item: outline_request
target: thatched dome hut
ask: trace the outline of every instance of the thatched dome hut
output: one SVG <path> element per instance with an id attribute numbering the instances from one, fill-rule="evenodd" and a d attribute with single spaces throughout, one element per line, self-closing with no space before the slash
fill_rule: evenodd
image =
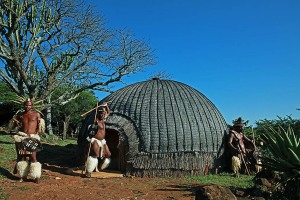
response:
<path id="1" fill-rule="evenodd" d="M 207 170 L 223 164 L 217 160 L 223 152 L 223 142 L 227 127 L 226 123 L 222 115 L 210 100 L 200 92 L 185 84 L 170 80 L 165 80 L 153 79 L 148 81 L 140 82 L 130 85 L 120 89 L 103 99 L 100 103 L 110 101 L 111 115 L 107 118 L 106 125 L 107 132 L 106 137 L 107 142 L 112 152 L 112 158 L 111 169 L 119 170 L 128 175 L 156 177 L 159 176 L 171 176 L 202 175 Z M 93 122 L 94 113 L 90 113 L 81 129 L 78 139 L 79 148 L 84 150 L 87 126 Z"/>

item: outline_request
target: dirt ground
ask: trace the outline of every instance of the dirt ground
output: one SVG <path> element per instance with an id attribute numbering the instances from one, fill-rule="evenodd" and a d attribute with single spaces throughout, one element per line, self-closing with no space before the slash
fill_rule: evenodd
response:
<path id="1" fill-rule="evenodd" d="M 44 199 L 70 200 L 101 199 L 123 200 L 127 199 L 138 200 L 167 200 L 171 199 L 182 200 L 186 200 L 195 199 L 195 192 L 200 188 L 201 184 L 188 178 L 151 178 L 129 177 L 124 177 L 121 173 L 108 171 L 104 172 L 93 172 L 92 178 L 83 178 L 81 170 L 71 165 L 75 158 L 69 155 L 73 155 L 76 150 L 75 145 L 69 145 L 63 147 L 43 144 L 44 150 L 38 153 L 38 159 L 42 164 L 42 176 L 39 184 L 34 183 L 33 180 L 28 179 L 23 182 L 19 182 L 19 178 L 7 169 L 13 169 L 15 162 L 9 163 L 9 166 L 0 166 L 1 173 L 3 178 L 0 179 L 0 199 L 21 200 L 25 200 L 29 199 L 33 200 Z M 251 197 L 246 198 L 237 198 L 240 199 L 251 199 Z"/>
<path id="2" fill-rule="evenodd" d="M 85 178 L 81 177 L 80 170 L 75 171 L 57 166 L 45 164 L 40 184 L 36 184 L 31 180 L 26 180 L 22 183 L 18 182 L 17 177 L 12 174 L 5 179 L 1 179 L 0 185 L 1 183 L 2 192 L 12 200 L 39 199 L 103 199 L 149 199 L 153 200 L 170 199 L 187 200 L 195 198 L 194 192 L 200 185 L 183 179 L 172 179 L 150 178 L 127 177 L 123 177 L 119 174 L 111 173 L 106 174 L 94 172 L 91 178 Z"/>
<path id="3" fill-rule="evenodd" d="M 151 178 L 125 177 L 120 173 L 105 171 L 108 173 L 98 172 L 93 172 L 92 178 L 84 178 L 80 169 L 71 166 L 75 158 L 69 155 L 73 155 L 76 150 L 75 145 L 70 145 L 63 147 L 43 144 L 44 150 L 38 153 L 38 159 L 42 164 L 42 175 L 40 183 L 36 184 L 30 179 L 20 183 L 17 175 L 12 174 L 12 170 L 15 162 L 9 163 L 9 166 L 1 166 L 1 174 L 5 177 L 0 179 L 1 188 L 0 189 L 0 199 L 21 200 L 34 199 L 32 200 L 43 199 L 75 200 L 86 199 L 133 199 L 137 200 L 141 199 L 150 200 L 173 199 L 186 200 L 196 198 L 194 193 L 198 188 L 200 184 L 184 178 L 178 179 L 171 178 L 167 179 L 159 178 Z"/>

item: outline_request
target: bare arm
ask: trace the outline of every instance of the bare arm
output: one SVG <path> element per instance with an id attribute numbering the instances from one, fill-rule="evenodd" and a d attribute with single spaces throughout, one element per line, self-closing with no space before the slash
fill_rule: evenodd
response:
<path id="1" fill-rule="evenodd" d="M 40 113 L 37 112 L 37 134 L 40 134 L 41 132 L 41 127 L 40 122 L 41 118 Z"/>
<path id="2" fill-rule="evenodd" d="M 104 106 L 106 107 L 107 112 L 105 116 L 105 118 L 109 116 L 110 114 L 110 109 L 107 102 L 104 102 L 103 105 Z"/>
<path id="3" fill-rule="evenodd" d="M 233 152 L 238 152 L 238 149 L 237 148 L 233 146 L 232 142 L 233 142 L 234 135 L 231 131 L 229 134 L 229 138 L 228 143 L 229 147 L 235 151 Z"/>
<path id="4" fill-rule="evenodd" d="M 14 123 L 14 124 L 20 128 L 21 127 L 22 127 L 21 119 L 21 115 L 19 112 L 17 115 L 13 117 Z"/>

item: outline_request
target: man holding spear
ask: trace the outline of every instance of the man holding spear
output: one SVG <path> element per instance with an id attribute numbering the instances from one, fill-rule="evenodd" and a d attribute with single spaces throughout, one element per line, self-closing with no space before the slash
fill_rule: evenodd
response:
<path id="1" fill-rule="evenodd" d="M 103 163 L 102 162 L 101 168 L 102 170 L 108 167 L 110 160 L 111 153 L 106 143 L 105 136 L 106 132 L 105 127 L 105 118 L 107 118 L 110 114 L 110 110 L 107 102 L 104 102 L 103 104 L 99 106 L 97 105 L 95 109 L 92 110 L 95 110 L 94 124 L 90 125 L 88 129 L 90 135 L 86 138 L 89 142 L 88 148 L 87 158 L 85 166 L 86 173 L 86 177 L 91 177 L 91 172 L 93 172 L 96 168 L 97 170 L 98 162 L 98 158 L 100 158 Z"/>
<path id="2" fill-rule="evenodd" d="M 231 168 L 239 177 L 239 171 L 241 168 L 241 161 L 245 168 L 245 172 L 246 171 L 249 176 L 250 174 L 247 164 L 247 158 L 251 156 L 251 155 L 255 149 L 255 145 L 252 140 L 249 139 L 243 132 L 245 125 L 246 124 L 242 122 L 242 118 L 240 116 L 238 119 L 234 121 L 234 125 L 232 127 L 229 132 L 229 135 L 228 144 L 231 156 Z M 245 143 L 246 143 L 250 144 L 251 148 L 252 149 L 248 149 L 245 147 Z"/>

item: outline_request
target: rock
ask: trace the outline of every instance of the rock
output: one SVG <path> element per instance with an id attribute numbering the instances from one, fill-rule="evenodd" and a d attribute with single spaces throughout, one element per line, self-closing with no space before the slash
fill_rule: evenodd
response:
<path id="1" fill-rule="evenodd" d="M 268 188 L 272 187 L 272 184 L 265 178 L 259 178 L 255 180 L 255 185 L 259 185 L 264 186 Z"/>
<path id="2" fill-rule="evenodd" d="M 233 200 L 237 200 L 236 196 L 230 191 L 230 189 L 217 185 L 209 185 L 205 186 L 202 186 L 196 191 L 195 200 L 229 200 L 227 199 Z"/>

